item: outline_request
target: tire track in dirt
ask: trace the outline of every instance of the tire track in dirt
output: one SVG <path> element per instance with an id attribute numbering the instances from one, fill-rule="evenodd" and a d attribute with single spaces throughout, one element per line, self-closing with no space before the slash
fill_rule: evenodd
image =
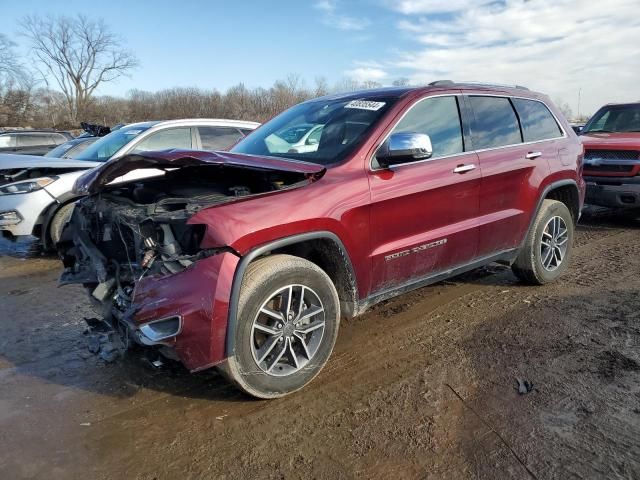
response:
<path id="1" fill-rule="evenodd" d="M 381 304 L 365 315 L 343 324 L 336 349 L 326 368 L 312 384 L 295 395 L 274 401 L 255 401 L 234 393 L 216 375 L 192 376 L 177 372 L 149 372 L 131 363 L 105 367 L 90 363 L 69 372 L 72 377 L 47 379 L 54 390 L 57 384 L 80 386 L 88 391 L 74 391 L 65 405 L 67 409 L 89 405 L 90 428 L 60 427 L 71 419 L 68 415 L 42 423 L 46 439 L 54 435 L 64 448 L 51 450 L 44 441 L 30 444 L 16 437 L 0 456 L 0 467 L 15 469 L 27 455 L 41 472 L 53 472 L 50 478 L 89 477 L 167 478 L 178 472 L 185 478 L 387 478 L 391 477 L 456 478 L 523 478 L 525 471 L 499 439 L 444 386 L 449 383 L 507 441 L 540 478 L 554 477 L 560 459 L 573 455 L 588 467 L 568 462 L 564 472 L 578 476 L 597 471 L 606 461 L 615 469 L 627 458 L 613 455 L 615 449 L 623 446 L 630 455 L 637 451 L 637 440 L 618 412 L 610 424 L 623 433 L 605 428 L 611 413 L 595 422 L 599 411 L 606 411 L 601 395 L 591 402 L 587 385 L 569 389 L 567 373 L 553 378 L 548 371 L 568 369 L 578 375 L 588 365 L 588 375 L 598 376 L 609 360 L 593 353 L 593 343 L 586 333 L 605 319 L 610 323 L 595 340 L 623 344 L 626 357 L 638 345 L 633 312 L 617 308 L 621 320 L 611 321 L 604 306 L 590 310 L 580 322 L 567 319 L 564 304 L 577 309 L 590 293 L 605 287 L 621 296 L 620 285 L 631 284 L 637 273 L 639 247 L 638 232 L 614 228 L 596 229 L 586 226 L 577 231 L 574 262 L 561 285 L 530 287 L 518 284 L 509 270 L 496 265 L 445 283 L 427 287 Z M 526 374 L 538 363 L 547 369 L 535 370 L 539 391 L 521 398 L 513 391 L 513 373 Z M 589 423 L 593 428 L 577 431 L 603 449 L 598 461 L 591 465 L 583 444 L 571 444 L 563 435 L 575 436 L 577 426 Z M 626 401 L 616 385 L 634 373 L 622 371 L 605 385 L 617 403 Z M 53 358 L 47 357 L 28 364 L 29 374 L 35 383 Z M 54 329 L 52 339 L 63 338 L 78 327 L 71 325 L 63 332 Z M 17 315 L 24 315 L 27 307 L 17 302 L 11 304 Z M 21 380 L 19 375 L 8 383 L 0 377 L 0 391 Z M 552 336 L 546 342 L 539 325 L 543 324 Z M 97 386 L 86 381 L 86 375 L 95 375 Z M 598 350 L 611 351 L 611 345 L 603 343 Z M 44 405 L 34 415 L 48 415 Z M 52 291 L 42 288 L 43 299 Z M 615 356 L 612 371 L 618 372 Z M 610 282 L 613 271 L 618 281 Z M 39 317 L 50 320 L 42 311 Z"/>

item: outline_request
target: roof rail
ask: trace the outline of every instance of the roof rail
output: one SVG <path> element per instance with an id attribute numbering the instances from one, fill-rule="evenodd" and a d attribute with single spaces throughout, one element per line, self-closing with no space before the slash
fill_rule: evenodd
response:
<path id="1" fill-rule="evenodd" d="M 428 84 L 430 86 L 449 86 L 454 84 L 456 83 L 451 80 L 436 80 L 438 81 L 434 81 Z"/>
<path id="2" fill-rule="evenodd" d="M 451 80 L 438 80 L 427 84 L 430 86 L 441 86 L 464 85 L 478 86 L 495 87 L 503 87 L 520 89 L 525 90 L 530 90 L 526 87 L 521 85 L 515 85 L 495 83 L 472 81 L 455 82 Z"/>

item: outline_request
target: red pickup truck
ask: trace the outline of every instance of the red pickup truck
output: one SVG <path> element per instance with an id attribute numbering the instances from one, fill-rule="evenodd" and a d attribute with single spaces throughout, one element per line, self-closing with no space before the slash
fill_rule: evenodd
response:
<path id="1" fill-rule="evenodd" d="M 196 371 L 215 366 L 240 389 L 261 399 L 278 397 L 302 388 L 320 372 L 334 347 L 341 318 L 359 315 L 372 305 L 393 296 L 496 261 L 509 263 L 520 280 L 540 284 L 556 280 L 569 266 L 575 224 L 583 206 L 582 144 L 548 97 L 522 88 L 438 81 L 426 87 L 377 89 L 317 98 L 292 107 L 241 140 L 230 152 L 165 151 L 130 155 L 91 170 L 77 180 L 75 192 L 87 196 L 77 204 L 58 246 L 65 267 L 61 283 L 83 283 L 105 319 L 91 319 L 93 349 L 109 359 L 133 342 L 153 348 Z M 108 182 L 136 168 L 164 169 L 164 175 L 110 186 Z"/>
<path id="2" fill-rule="evenodd" d="M 587 186 L 586 202 L 595 205 L 625 209 L 640 208 L 640 103 L 614 104 L 606 105 L 599 109 L 585 126 L 580 137 L 585 147 L 584 176 Z"/>

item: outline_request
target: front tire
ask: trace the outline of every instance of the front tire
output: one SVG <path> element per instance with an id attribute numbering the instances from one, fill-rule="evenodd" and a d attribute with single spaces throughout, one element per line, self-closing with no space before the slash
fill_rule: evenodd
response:
<path id="1" fill-rule="evenodd" d="M 60 240 L 63 228 L 71 217 L 75 204 L 71 203 L 61 207 L 54 215 L 51 221 L 49 231 L 49 237 L 50 237 L 52 246 L 55 248 L 55 246 Z"/>
<path id="2" fill-rule="evenodd" d="M 571 257 L 574 234 L 574 222 L 570 212 L 566 205 L 559 201 L 545 198 L 527 237 L 525 243 L 512 267 L 514 274 L 521 280 L 527 283 L 540 285 L 552 282 L 558 278 L 566 271 Z"/>
<path id="3" fill-rule="evenodd" d="M 336 289 L 328 275 L 316 265 L 299 257 L 278 254 L 259 259 L 249 265 L 243 279 L 238 306 L 238 321 L 235 336 L 235 353 L 218 367 L 224 376 L 240 389 L 253 396 L 266 399 L 280 397 L 300 389 L 309 383 L 320 371 L 326 363 L 332 351 L 338 333 L 340 314 L 339 300 Z"/>

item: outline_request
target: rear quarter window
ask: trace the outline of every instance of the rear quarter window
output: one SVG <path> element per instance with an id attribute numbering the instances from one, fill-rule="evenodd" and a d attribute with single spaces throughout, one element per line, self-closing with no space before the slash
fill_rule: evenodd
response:
<path id="1" fill-rule="evenodd" d="M 560 137 L 563 133 L 552 114 L 545 105 L 541 102 L 533 100 L 514 98 L 512 101 L 518 113 L 522 127 L 524 142 L 531 142 L 538 141 Z"/>
<path id="2" fill-rule="evenodd" d="M 516 114 L 509 99 L 505 97 L 475 96 L 470 96 L 469 98 L 474 115 L 472 124 L 473 140 L 475 149 L 485 149 L 518 144 L 522 142 L 522 138 L 520 128 Z"/>

